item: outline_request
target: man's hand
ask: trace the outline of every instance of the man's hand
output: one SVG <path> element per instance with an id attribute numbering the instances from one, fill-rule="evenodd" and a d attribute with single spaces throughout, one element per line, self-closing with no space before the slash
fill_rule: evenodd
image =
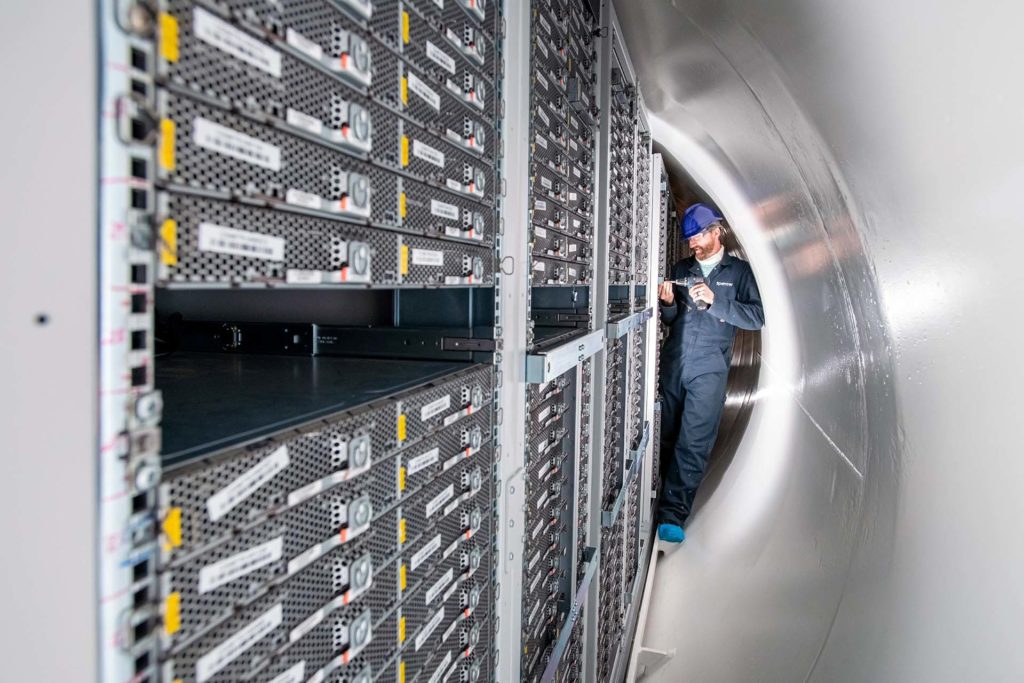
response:
<path id="1" fill-rule="evenodd" d="M 689 289 L 689 296 L 695 301 L 702 301 L 708 304 L 709 306 L 712 305 L 715 297 L 714 293 L 705 283 L 698 283 Z"/>
<path id="2" fill-rule="evenodd" d="M 658 292 L 659 298 L 664 305 L 671 305 L 674 301 L 674 296 L 673 283 L 667 281 L 660 284 Z"/>

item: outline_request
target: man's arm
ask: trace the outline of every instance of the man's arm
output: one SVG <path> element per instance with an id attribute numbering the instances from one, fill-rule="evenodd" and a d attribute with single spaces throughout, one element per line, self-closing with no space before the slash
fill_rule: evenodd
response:
<path id="1" fill-rule="evenodd" d="M 675 284 L 663 283 L 659 288 L 659 302 L 660 306 L 661 322 L 666 325 L 672 325 L 678 314 L 678 294 L 675 290 Z M 671 303 L 666 303 L 664 294 L 665 284 L 668 284 L 667 292 L 672 295 Z M 673 267 L 670 272 L 670 276 L 674 278 L 676 267 Z"/>
<path id="2" fill-rule="evenodd" d="M 756 281 L 748 265 L 742 276 L 736 284 L 737 289 L 735 300 L 730 300 L 723 296 L 716 298 L 707 311 L 712 315 L 738 328 L 749 330 L 757 330 L 764 326 L 764 314 L 763 307 Z"/>

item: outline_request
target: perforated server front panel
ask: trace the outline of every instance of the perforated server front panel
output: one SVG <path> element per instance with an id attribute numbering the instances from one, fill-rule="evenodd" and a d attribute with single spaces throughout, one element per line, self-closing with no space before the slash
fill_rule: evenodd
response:
<path id="1" fill-rule="evenodd" d="M 433 2 L 296 0 L 272 3 L 240 0 L 218 3 L 169 0 L 160 4 L 152 113 L 157 123 L 157 208 L 160 249 L 160 280 L 168 286 L 259 284 L 263 285 L 468 286 L 492 283 L 496 178 L 495 29 L 498 17 L 492 3 L 484 13 L 451 1 L 443 12 Z"/>
<path id="2" fill-rule="evenodd" d="M 594 115 L 595 59 L 592 36 L 594 20 L 582 0 L 536 0 L 532 2 L 531 55 L 532 68 L 530 113 L 531 117 L 531 226 L 532 281 L 535 286 L 586 285 L 592 281 L 592 240 L 594 233 Z"/>

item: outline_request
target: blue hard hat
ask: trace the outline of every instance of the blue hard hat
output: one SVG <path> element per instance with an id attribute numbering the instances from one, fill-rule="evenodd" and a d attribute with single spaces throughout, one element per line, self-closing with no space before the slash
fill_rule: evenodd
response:
<path id="1" fill-rule="evenodd" d="M 712 224 L 722 220 L 722 217 L 717 214 L 712 208 L 702 203 L 698 203 L 691 206 L 685 210 L 681 225 L 684 239 L 689 239 L 708 228 Z"/>

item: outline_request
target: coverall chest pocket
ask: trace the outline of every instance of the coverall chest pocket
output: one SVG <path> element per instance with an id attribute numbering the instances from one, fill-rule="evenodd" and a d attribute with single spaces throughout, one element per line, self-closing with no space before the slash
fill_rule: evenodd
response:
<path id="1" fill-rule="evenodd" d="M 731 276 L 719 276 L 713 278 L 710 285 L 716 297 L 723 297 L 729 300 L 736 300 L 736 284 Z"/>

